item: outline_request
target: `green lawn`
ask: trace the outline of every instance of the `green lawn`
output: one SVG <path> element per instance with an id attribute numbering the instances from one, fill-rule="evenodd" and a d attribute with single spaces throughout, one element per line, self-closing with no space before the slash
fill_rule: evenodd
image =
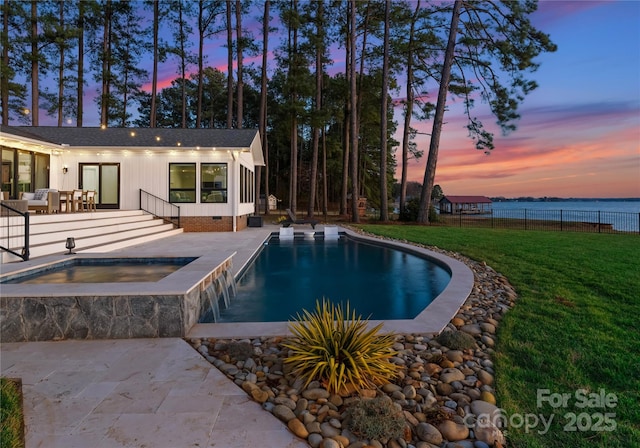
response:
<path id="1" fill-rule="evenodd" d="M 5 378 L 0 378 L 0 447 L 5 448 L 19 448 L 24 447 L 23 432 L 23 427 L 22 398 L 19 386 L 15 381 Z"/>
<path id="2" fill-rule="evenodd" d="M 495 359 L 497 402 L 509 419 L 508 442 L 511 447 L 640 447 L 640 235 L 570 233 L 391 225 L 361 225 L 362 230 L 384 236 L 411 241 L 457 252 L 476 260 L 483 261 L 507 277 L 520 295 L 515 307 L 507 313 L 499 328 Z M 540 416 L 552 423 L 546 432 Z M 519 416 L 530 423 L 527 429 Z"/>

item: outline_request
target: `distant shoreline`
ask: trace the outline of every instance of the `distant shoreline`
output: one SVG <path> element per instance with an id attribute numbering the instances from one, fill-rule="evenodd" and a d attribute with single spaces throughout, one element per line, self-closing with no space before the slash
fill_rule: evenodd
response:
<path id="1" fill-rule="evenodd" d="M 566 201 L 576 202 L 636 202 L 640 201 L 640 197 L 636 198 L 571 198 L 549 197 L 519 197 L 515 198 L 497 197 L 489 197 L 494 202 L 568 202 Z"/>

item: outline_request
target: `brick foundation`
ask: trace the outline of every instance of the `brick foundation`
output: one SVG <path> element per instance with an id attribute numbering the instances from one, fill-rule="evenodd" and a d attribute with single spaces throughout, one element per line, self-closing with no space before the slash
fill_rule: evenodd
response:
<path id="1" fill-rule="evenodd" d="M 205 216 L 184 216 L 180 218 L 180 224 L 184 231 L 185 232 L 228 232 L 233 231 L 233 222 L 232 217 L 228 216 L 217 217 Z M 237 230 L 239 231 L 247 227 L 247 215 L 236 217 L 236 222 Z"/>

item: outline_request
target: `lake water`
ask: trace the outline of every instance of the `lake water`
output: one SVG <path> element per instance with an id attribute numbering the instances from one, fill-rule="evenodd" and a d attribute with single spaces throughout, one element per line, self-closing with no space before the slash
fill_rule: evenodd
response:
<path id="1" fill-rule="evenodd" d="M 518 209 L 541 210 L 594 211 L 611 212 L 640 213 L 640 200 L 626 201 L 602 200 L 580 201 L 574 201 L 569 200 L 565 201 L 544 202 L 540 201 L 523 201 L 493 202 L 492 207 L 495 210 L 514 210 Z"/>
<path id="2" fill-rule="evenodd" d="M 604 200 L 575 201 L 569 200 L 565 201 L 552 201 L 548 202 L 536 201 L 520 201 L 492 202 L 493 213 L 485 216 L 496 218 L 507 218 L 534 221 L 546 221 L 569 222 L 604 224 L 614 231 L 632 232 L 636 233 L 640 232 L 640 200 L 626 201 Z M 606 231 L 607 227 L 602 229 Z"/>

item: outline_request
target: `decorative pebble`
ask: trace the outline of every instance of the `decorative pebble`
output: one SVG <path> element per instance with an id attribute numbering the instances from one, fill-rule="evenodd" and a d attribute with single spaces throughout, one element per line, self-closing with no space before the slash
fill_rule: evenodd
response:
<path id="1" fill-rule="evenodd" d="M 461 371 L 456 368 L 447 368 L 442 371 L 440 375 L 440 381 L 447 383 L 451 383 L 455 381 L 460 381 L 464 380 L 465 376 Z"/>
<path id="2" fill-rule="evenodd" d="M 304 424 L 298 419 L 295 418 L 288 421 L 287 425 L 290 430 L 297 436 L 301 438 L 305 439 L 310 435 L 306 428 Z"/>
<path id="3" fill-rule="evenodd" d="M 317 400 L 320 398 L 329 398 L 330 394 L 329 393 L 326 389 L 318 388 L 314 388 L 312 389 L 308 389 L 302 392 L 303 397 L 309 400 Z"/>
<path id="4" fill-rule="evenodd" d="M 276 405 L 273 409 L 273 414 L 278 418 L 285 423 L 288 423 L 289 420 L 294 419 L 295 419 L 295 416 L 292 410 L 286 406 L 282 405 Z"/>
<path id="5" fill-rule="evenodd" d="M 434 426 L 428 423 L 420 423 L 416 426 L 415 431 L 416 435 L 418 436 L 420 440 L 430 443 L 434 445 L 439 445 L 442 443 L 443 439 L 442 435 L 438 429 Z"/>
<path id="6" fill-rule="evenodd" d="M 444 439 L 451 441 L 455 441 L 462 440 L 467 438 L 469 434 L 469 429 L 465 425 L 457 423 L 451 420 L 444 420 L 439 426 L 438 424 L 438 429 L 442 435 Z"/>

